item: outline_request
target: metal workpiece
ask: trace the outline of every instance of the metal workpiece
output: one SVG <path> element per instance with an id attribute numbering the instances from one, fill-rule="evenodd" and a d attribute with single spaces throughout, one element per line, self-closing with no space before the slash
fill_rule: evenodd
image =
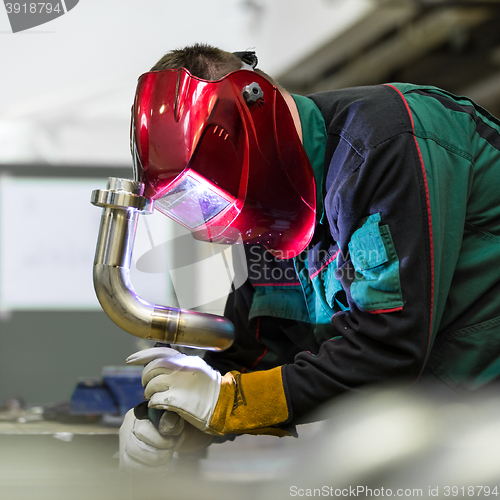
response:
<path id="1" fill-rule="evenodd" d="M 97 206 L 122 209 L 135 209 L 145 213 L 153 213 L 153 202 L 149 199 L 143 196 L 144 188 L 144 184 L 139 182 L 126 179 L 116 178 L 109 178 L 108 185 L 106 190 L 95 190 L 92 192 L 91 203 Z"/>
<path id="2" fill-rule="evenodd" d="M 191 347 L 208 350 L 224 350 L 231 346 L 234 339 L 234 326 L 228 319 L 215 315 L 152 304 L 138 296 L 134 291 L 130 278 L 130 266 L 138 218 L 141 213 L 152 213 L 153 204 L 151 200 L 142 197 L 143 187 L 141 183 L 124 179 L 110 178 L 107 189 L 93 191 L 91 201 L 94 205 L 103 207 L 93 271 L 94 285 L 97 297 L 103 309 L 113 322 L 132 335 L 142 338 L 159 341 L 175 345 Z"/>
<path id="3" fill-rule="evenodd" d="M 181 345 L 188 345 L 205 346 L 204 349 L 211 350 L 225 350 L 231 346 L 234 340 L 234 326 L 227 318 L 216 315 L 187 310 L 180 310 L 180 314 L 176 339 L 174 343 Z"/>

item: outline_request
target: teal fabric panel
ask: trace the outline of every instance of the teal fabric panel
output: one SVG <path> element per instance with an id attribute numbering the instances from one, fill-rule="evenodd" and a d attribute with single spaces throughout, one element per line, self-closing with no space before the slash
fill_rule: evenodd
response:
<path id="1" fill-rule="evenodd" d="M 381 215 L 377 213 L 368 217 L 363 224 L 353 235 L 349 244 L 349 251 L 356 274 L 350 290 L 353 301 L 363 310 L 372 311 L 398 308 L 403 306 L 403 301 L 399 275 L 399 262 L 390 233 L 388 226 L 379 226 Z"/>
<path id="2" fill-rule="evenodd" d="M 301 286 L 288 286 L 284 287 L 274 286 L 255 286 L 255 290 L 249 315 L 249 319 L 261 316 L 268 316 L 277 317 L 304 322 L 310 322 L 310 318 L 306 304 L 304 300 L 304 296 Z"/>
<path id="3" fill-rule="evenodd" d="M 324 119 L 316 104 L 310 99 L 303 96 L 291 94 L 297 106 L 302 127 L 303 139 L 303 146 L 306 152 L 312 167 L 314 174 L 316 188 L 317 218 L 318 222 L 323 216 L 324 209 L 323 194 L 323 185 L 325 153 L 327 137 L 326 127 Z"/>

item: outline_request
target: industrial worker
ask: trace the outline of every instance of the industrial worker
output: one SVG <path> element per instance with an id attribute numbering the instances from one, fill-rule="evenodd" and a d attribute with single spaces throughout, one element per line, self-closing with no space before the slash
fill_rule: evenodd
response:
<path id="1" fill-rule="evenodd" d="M 122 455 L 128 463 L 162 466 L 183 443 L 207 445 L 214 436 L 253 434 L 294 435 L 295 424 L 313 419 L 315 410 L 341 394 L 379 384 L 407 386 L 429 380 L 457 392 L 474 390 L 499 378 L 500 369 L 500 122 L 472 101 L 433 87 L 397 83 L 324 92 L 304 97 L 290 94 L 257 68 L 255 53 L 229 53 L 209 46 L 197 45 L 168 53 L 139 80 L 133 111 L 132 142 L 137 178 L 146 184 L 146 196 L 155 199 L 155 207 L 190 229 L 197 239 L 245 246 L 249 280 L 230 294 L 224 314 L 236 325 L 236 341 L 228 351 L 199 357 L 186 355 L 167 347 L 153 347 L 130 356 L 128 363 L 144 365 L 143 384 L 150 409 L 166 410 L 164 417 L 173 418 L 178 430 L 166 436 L 137 412 L 129 412 L 121 430 Z"/>

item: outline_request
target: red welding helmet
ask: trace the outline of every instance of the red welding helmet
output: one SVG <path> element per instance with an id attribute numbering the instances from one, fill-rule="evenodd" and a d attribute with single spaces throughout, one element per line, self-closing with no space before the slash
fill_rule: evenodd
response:
<path id="1" fill-rule="evenodd" d="M 197 239 L 230 244 L 240 241 L 262 244 L 278 258 L 293 258 L 308 245 L 315 227 L 315 186 L 312 168 L 296 131 L 290 111 L 280 91 L 261 75 L 248 69 L 238 70 L 217 81 L 208 81 L 192 76 L 185 68 L 175 70 L 164 70 L 145 73 L 139 79 L 132 114 L 131 143 L 135 169 L 135 178 L 145 184 L 145 196 L 154 200 L 156 209 L 187 227 Z"/>

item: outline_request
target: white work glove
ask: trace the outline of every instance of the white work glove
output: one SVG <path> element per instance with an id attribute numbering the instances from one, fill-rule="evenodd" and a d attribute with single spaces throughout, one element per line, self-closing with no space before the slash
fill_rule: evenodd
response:
<path id="1" fill-rule="evenodd" d="M 167 410 L 175 412 L 198 429 L 206 431 L 218 400 L 222 376 L 198 356 L 188 356 L 168 347 L 155 347 L 137 352 L 127 359 L 127 364 L 146 365 L 142 374 L 142 383 L 145 388 L 145 398 L 149 400 L 148 407 Z"/>
<path id="2" fill-rule="evenodd" d="M 172 458 L 178 435 L 183 431 L 183 421 L 175 414 L 165 413 L 160 420 L 160 429 L 168 427 L 169 430 L 164 431 L 169 435 L 161 435 L 149 419 L 137 419 L 133 408 L 127 412 L 119 433 L 119 443 L 120 469 L 138 472 L 162 472 L 166 470 L 166 465 Z"/>

